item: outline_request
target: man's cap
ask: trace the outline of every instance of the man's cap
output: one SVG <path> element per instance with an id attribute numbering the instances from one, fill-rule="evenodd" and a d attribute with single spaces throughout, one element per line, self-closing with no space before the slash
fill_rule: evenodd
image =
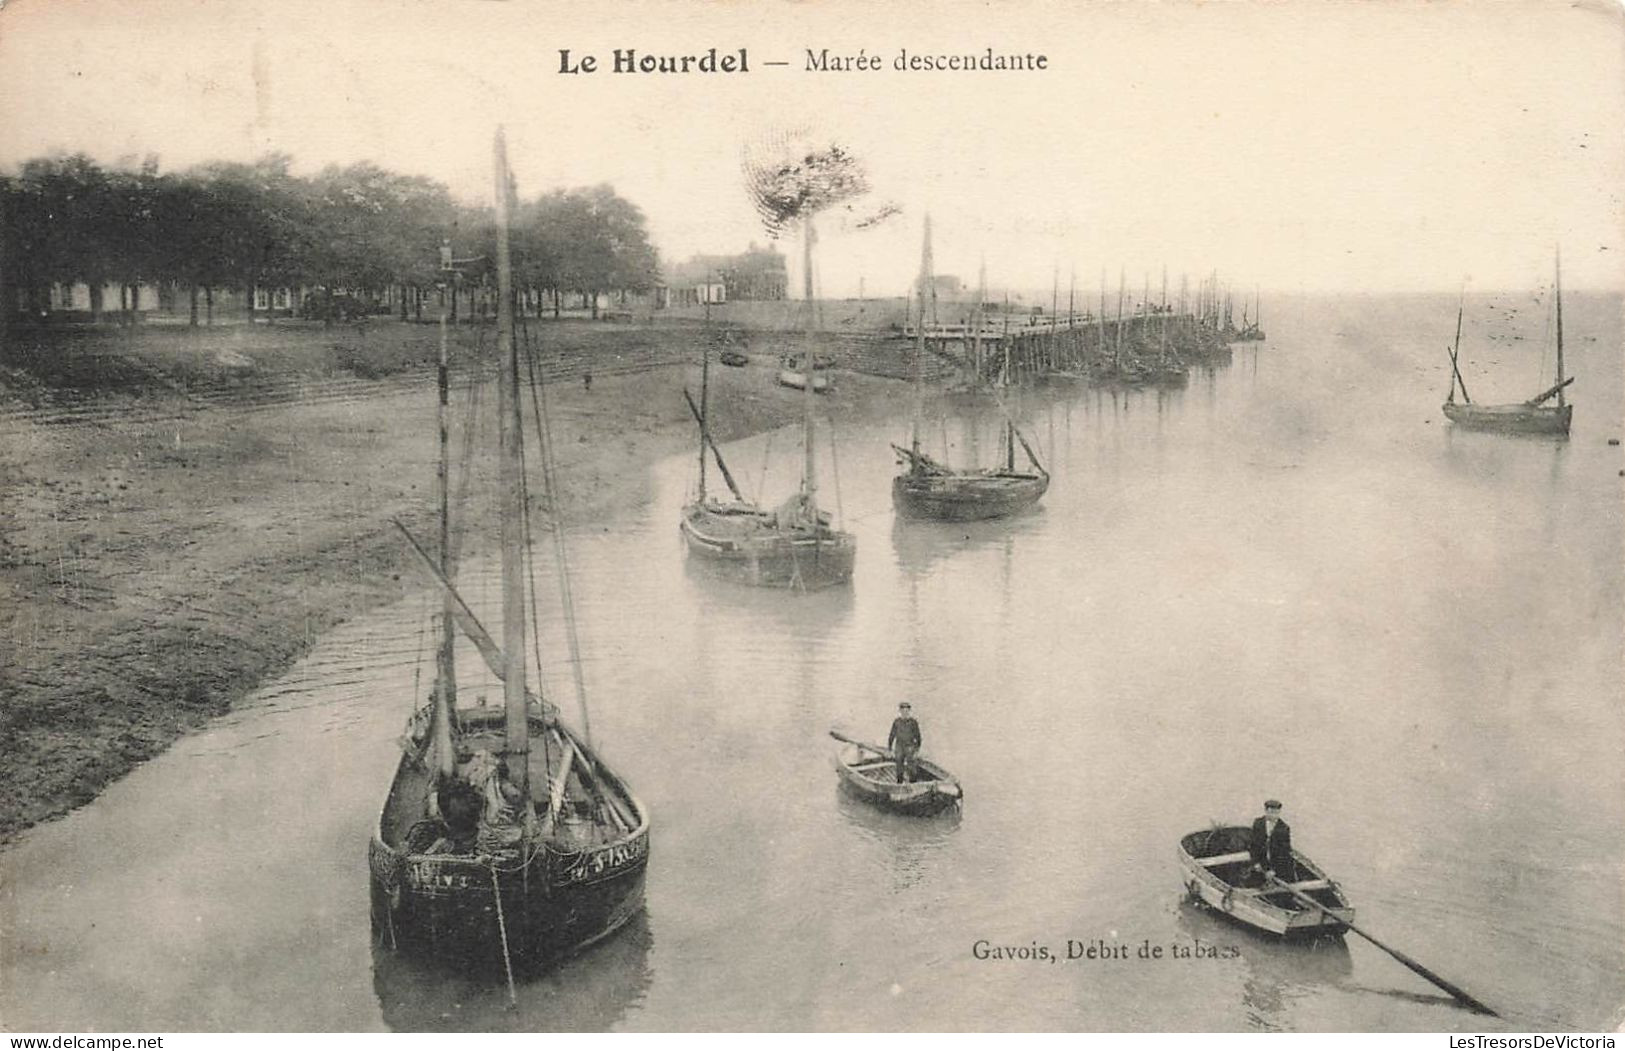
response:
<path id="1" fill-rule="evenodd" d="M 899 703 L 899 709 L 910 709 L 911 705 L 909 701 L 904 701 Z"/>
<path id="2" fill-rule="evenodd" d="M 1264 807 L 1266 810 L 1273 809 L 1277 810 L 1282 809 L 1282 803 L 1279 801 L 1274 799 L 1270 799 L 1264 802 Z"/>

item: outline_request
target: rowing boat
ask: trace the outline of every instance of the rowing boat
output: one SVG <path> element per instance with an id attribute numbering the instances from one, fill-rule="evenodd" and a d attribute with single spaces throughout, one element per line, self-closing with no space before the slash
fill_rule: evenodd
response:
<path id="1" fill-rule="evenodd" d="M 843 786 L 860 798 L 874 805 L 901 813 L 919 815 L 931 814 L 962 804 L 963 792 L 959 782 L 941 766 L 922 757 L 915 758 L 915 780 L 898 782 L 895 759 L 891 750 L 839 737 L 849 745 L 837 754 L 836 764 Z"/>
<path id="2" fill-rule="evenodd" d="M 1266 933 L 1293 938 L 1341 935 L 1353 921 L 1355 912 L 1337 884 L 1328 879 L 1324 871 L 1301 852 L 1293 851 L 1299 879 L 1292 883 L 1272 887 L 1253 877 L 1250 848 L 1251 828 L 1244 826 L 1217 826 L 1185 835 L 1179 843 L 1179 857 L 1191 898 L 1241 924 Z M 1324 911 L 1308 907 L 1282 886 L 1299 891 L 1325 907 Z"/>

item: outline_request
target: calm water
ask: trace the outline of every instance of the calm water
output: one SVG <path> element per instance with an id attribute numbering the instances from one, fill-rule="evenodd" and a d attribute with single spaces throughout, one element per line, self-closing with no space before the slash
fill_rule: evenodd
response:
<path id="1" fill-rule="evenodd" d="M 1268 794 L 1284 798 L 1296 843 L 1340 878 L 1369 930 L 1503 1010 L 1508 1029 L 1610 1028 L 1625 1021 L 1625 802 L 1620 448 L 1619 302 L 1577 299 L 1569 318 L 1577 416 L 1569 443 L 1452 433 L 1439 414 L 1454 301 L 1427 298 L 1285 302 L 1266 318 L 1272 339 L 1174 393 L 1045 392 L 1020 407 L 1055 476 L 1041 509 L 1012 522 L 953 527 L 893 523 L 886 440 L 904 438 L 901 423 L 842 433 L 824 497 L 859 535 L 858 573 L 851 590 L 802 597 L 727 586 L 687 567 L 674 522 L 692 472 L 687 458 L 660 466 L 654 503 L 573 542 L 594 739 L 654 811 L 655 833 L 645 914 L 619 937 L 519 990 L 519 1010 L 505 1011 L 506 990 L 451 979 L 373 947 L 367 925 L 365 841 L 397 758 L 393 738 L 430 672 L 417 672 L 428 596 L 335 631 L 290 674 L 66 819 L 32 831 L 3 854 L 5 954 L 0 1010 L 9 1029 L 1182 1029 L 1479 1030 L 1486 1026 L 1366 942 L 1297 949 L 1252 936 L 1183 904 L 1176 840 L 1213 820 L 1249 820 Z M 962 777 L 968 800 L 961 816 L 915 821 L 878 814 L 837 791 L 829 727 L 879 739 L 905 696 L 924 725 L 927 749 Z M 1516 401 L 1544 385 L 1539 334 L 1470 323 L 1463 342 L 1475 397 Z M 734 471 L 775 498 L 794 483 L 791 433 L 731 446 Z M 1055 963 L 975 959 L 977 940 L 1008 946 L 1127 945 L 1130 959 Z M 995 420 L 932 418 L 926 444 L 991 459 Z M 569 667 L 550 661 L 547 682 L 572 710 Z M 1218 945 L 1223 958 L 1169 959 L 1170 946 Z M 489 573 L 466 574 L 475 604 L 495 604 Z M 465 697 L 482 689 L 469 651 Z"/>

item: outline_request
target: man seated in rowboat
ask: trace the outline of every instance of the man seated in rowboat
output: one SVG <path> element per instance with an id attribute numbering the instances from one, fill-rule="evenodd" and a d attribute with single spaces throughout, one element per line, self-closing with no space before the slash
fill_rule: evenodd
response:
<path id="1" fill-rule="evenodd" d="M 1269 882 L 1269 877 L 1274 876 L 1285 882 L 1294 882 L 1297 877 L 1291 844 L 1290 827 L 1281 819 L 1282 803 L 1271 798 L 1264 803 L 1264 815 L 1256 819 L 1252 825 L 1249 848 L 1252 860 L 1251 885 L 1261 886 Z"/>
<path id="2" fill-rule="evenodd" d="M 898 783 L 913 782 L 915 778 L 917 759 L 923 740 L 919 724 L 912 716 L 910 702 L 904 701 L 899 704 L 899 715 L 894 719 L 888 738 L 887 745 L 893 752 Z"/>

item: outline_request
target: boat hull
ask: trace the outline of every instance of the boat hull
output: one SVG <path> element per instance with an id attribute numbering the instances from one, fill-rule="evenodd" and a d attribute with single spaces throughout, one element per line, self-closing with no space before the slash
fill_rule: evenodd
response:
<path id="1" fill-rule="evenodd" d="M 384 947 L 447 962 L 460 968 L 502 970 L 506 962 L 529 973 L 545 968 L 614 933 L 643 908 L 650 825 L 640 804 L 579 739 L 574 739 L 579 759 L 609 783 L 629 817 L 630 828 L 597 842 L 567 842 L 558 837 L 538 840 L 527 855 L 517 850 L 427 853 L 410 845 L 430 777 L 414 754 L 404 755 L 368 848 L 372 927 Z M 496 730 L 502 718 L 500 709 L 488 709 L 467 716 L 474 729 Z M 533 737 L 545 733 L 545 721 L 532 717 Z"/>
<path id="2" fill-rule="evenodd" d="M 796 389 L 805 389 L 806 383 L 806 377 L 803 371 L 789 369 L 781 369 L 777 375 L 778 384 Z M 827 373 L 815 372 L 813 376 L 813 392 L 818 393 L 827 393 L 830 388 L 830 381 Z"/>
<path id="3" fill-rule="evenodd" d="M 894 477 L 892 487 L 894 508 L 907 517 L 952 521 L 968 521 L 1006 516 L 1035 505 L 1048 489 L 1048 475 L 999 471 L 952 474 L 907 473 Z"/>
<path id="4" fill-rule="evenodd" d="M 534 972 L 559 962 L 617 931 L 643 907 L 647 851 L 646 836 L 635 866 L 621 866 L 602 878 L 583 880 L 568 878 L 577 862 L 560 858 L 545 848 L 528 865 L 505 871 L 467 860 L 405 858 L 375 837 L 370 852 L 373 929 L 385 946 L 415 955 L 440 959 L 461 968 L 501 971 L 505 943 L 515 970 Z"/>
<path id="5" fill-rule="evenodd" d="M 1340 890 L 1313 861 L 1298 851 L 1293 852 L 1305 893 L 1328 908 L 1325 912 L 1305 906 L 1285 891 L 1245 886 L 1251 860 L 1246 857 L 1212 865 L 1212 858 L 1245 855 L 1252 830 L 1244 826 L 1218 826 L 1189 834 L 1180 841 L 1179 858 L 1191 899 L 1243 926 L 1288 939 L 1339 936 L 1355 921 L 1355 911 Z"/>
<path id="6" fill-rule="evenodd" d="M 812 590 L 849 583 L 855 567 L 856 540 L 851 534 L 821 526 L 816 535 L 809 529 L 780 529 L 773 525 L 769 513 L 751 510 L 723 514 L 689 505 L 679 524 L 689 555 L 710 565 L 727 578 L 757 586 Z"/>
<path id="7" fill-rule="evenodd" d="M 1465 404 L 1447 401 L 1442 406 L 1443 413 L 1452 423 L 1469 429 L 1505 433 L 1553 435 L 1568 436 L 1574 406 L 1533 406 L 1525 404 L 1491 405 Z"/>
<path id="8" fill-rule="evenodd" d="M 960 784 L 945 769 L 923 758 L 916 761 L 919 780 L 902 783 L 895 781 L 894 760 L 876 757 L 873 753 L 853 748 L 844 750 L 836 757 L 836 766 L 843 788 L 853 795 L 879 808 L 907 815 L 924 816 L 962 805 L 963 794 Z"/>

